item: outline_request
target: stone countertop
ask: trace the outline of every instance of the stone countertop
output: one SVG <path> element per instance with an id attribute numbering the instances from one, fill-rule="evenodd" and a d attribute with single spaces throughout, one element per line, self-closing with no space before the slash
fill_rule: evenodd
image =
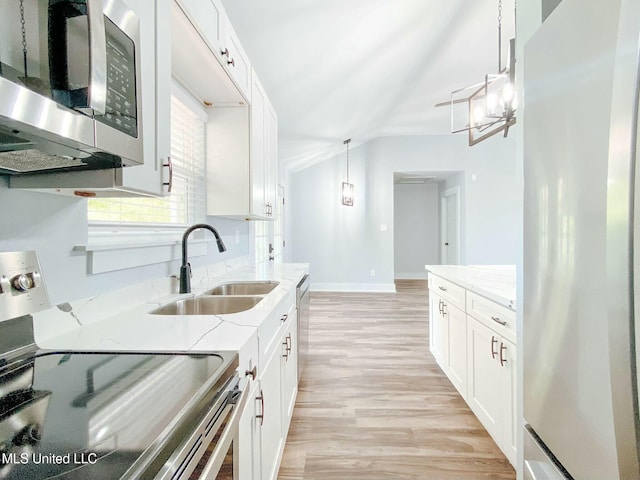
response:
<path id="1" fill-rule="evenodd" d="M 516 265 L 471 265 L 467 266 L 453 265 L 425 265 L 425 269 L 468 290 L 515 311 L 517 307 L 516 298 Z"/>
<path id="2" fill-rule="evenodd" d="M 193 276 L 191 294 L 171 294 L 171 289 L 175 290 L 175 280 L 165 279 L 106 293 L 89 299 L 62 305 L 34 315 L 35 338 L 40 348 L 105 351 L 239 351 L 257 331 L 257 327 L 261 324 L 285 296 L 295 289 L 301 278 L 308 273 L 309 264 L 278 264 L 265 269 L 245 266 L 222 273 L 210 275 L 206 270 Z M 220 315 L 155 315 L 148 313 L 160 306 L 181 298 L 197 296 L 218 285 L 229 282 L 267 280 L 279 281 L 279 285 L 251 309 L 239 313 Z"/>

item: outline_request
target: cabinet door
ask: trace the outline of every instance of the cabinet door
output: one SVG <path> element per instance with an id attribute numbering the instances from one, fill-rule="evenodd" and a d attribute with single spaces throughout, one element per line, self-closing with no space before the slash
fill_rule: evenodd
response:
<path id="1" fill-rule="evenodd" d="M 504 384 L 504 389 L 503 393 L 504 401 L 503 417 L 502 436 L 502 450 L 513 465 L 515 465 L 517 460 L 517 439 L 518 423 L 516 413 L 517 379 L 516 381 L 517 369 L 516 357 L 517 359 L 516 346 L 512 343 L 505 340 L 501 340 L 501 363 L 503 372 Z"/>
<path id="2" fill-rule="evenodd" d="M 467 341 L 466 314 L 457 307 L 445 300 L 443 309 L 448 321 L 448 376 L 463 398 L 466 398 L 467 390 Z"/>
<path id="3" fill-rule="evenodd" d="M 267 101 L 265 112 L 265 202 L 268 207 L 268 213 L 270 218 L 275 217 L 276 212 L 278 174 L 277 141 L 277 115 L 271 104 Z"/>
<path id="4" fill-rule="evenodd" d="M 237 470 L 234 478 L 238 478 L 244 480 L 260 480 L 260 432 L 259 419 L 255 416 L 259 414 L 258 409 L 260 406 L 256 397 L 260 392 L 259 388 L 253 388 L 249 400 L 245 409 L 241 416 L 239 423 L 238 440 L 233 447 L 238 449 L 235 453 L 238 460 L 234 465 Z"/>
<path id="5" fill-rule="evenodd" d="M 282 413 L 283 437 L 286 438 L 295 403 L 298 385 L 297 380 L 297 315 L 294 309 L 293 318 L 289 320 L 290 324 L 283 338 L 283 346 L 286 350 L 282 358 L 282 377 Z"/>
<path id="6" fill-rule="evenodd" d="M 251 182 L 251 213 L 260 216 L 266 216 L 265 181 L 265 110 L 267 102 L 266 95 L 257 77 L 255 75 L 252 80 L 251 126 L 250 168 Z"/>
<path id="7" fill-rule="evenodd" d="M 502 419 L 504 406 L 506 402 L 504 395 L 503 371 L 499 361 L 500 347 L 501 338 L 491 330 L 472 317 L 468 317 L 467 326 L 468 360 L 468 372 L 467 401 L 470 407 L 498 445 L 502 445 Z"/>
<path id="8" fill-rule="evenodd" d="M 281 365 L 280 361 L 281 357 L 280 349 L 276 351 L 262 369 L 261 386 L 261 401 L 257 408 L 260 410 L 262 424 L 260 428 L 261 446 L 261 480 L 275 480 L 277 473 L 276 469 L 282 443 L 281 402 Z"/>
<path id="9" fill-rule="evenodd" d="M 218 0 L 178 0 L 178 2 L 207 44 L 216 57 L 221 58 L 223 49 L 223 38 L 224 22 L 226 22 L 226 15 L 221 4 Z"/>
<path id="10" fill-rule="evenodd" d="M 252 102 L 252 90 L 251 79 L 252 73 L 249 59 L 242 46 L 231 24 L 227 19 L 224 29 L 224 38 L 222 46 L 222 51 L 229 52 L 223 56 L 223 64 L 238 87 L 248 101 Z"/>
<path id="11" fill-rule="evenodd" d="M 431 345 L 431 351 L 443 370 L 446 370 L 448 365 L 448 318 L 442 313 L 444 303 L 441 297 L 430 291 L 432 302 L 432 307 L 430 311 L 431 332 L 432 336 Z"/>
<path id="12" fill-rule="evenodd" d="M 142 125 L 144 165 L 124 168 L 122 172 L 123 176 L 122 185 L 125 189 L 156 195 L 163 195 L 163 165 L 167 160 L 170 149 L 167 133 L 170 129 L 170 84 L 171 80 L 170 59 L 166 52 L 170 51 L 171 38 L 169 33 L 170 5 L 168 0 L 153 2 L 146 0 L 125 0 L 127 6 L 136 13 L 140 21 L 141 45 L 138 59 L 141 63 L 141 90 L 138 94 L 142 96 Z M 162 131 L 157 132 L 158 125 Z"/>

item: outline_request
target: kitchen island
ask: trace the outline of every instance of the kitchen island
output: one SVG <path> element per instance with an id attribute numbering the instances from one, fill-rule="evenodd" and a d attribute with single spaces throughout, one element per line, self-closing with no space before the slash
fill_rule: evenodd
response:
<path id="1" fill-rule="evenodd" d="M 517 458 L 516 375 L 517 344 L 516 339 L 516 268 L 510 265 L 481 265 L 469 266 L 447 265 L 427 265 L 429 294 L 429 347 L 436 361 L 509 460 L 514 466 Z"/>

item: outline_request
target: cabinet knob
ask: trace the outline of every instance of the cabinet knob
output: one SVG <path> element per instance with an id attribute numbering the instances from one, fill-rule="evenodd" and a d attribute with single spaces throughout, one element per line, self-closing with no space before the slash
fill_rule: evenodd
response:
<path id="1" fill-rule="evenodd" d="M 281 322 L 285 323 L 288 318 L 288 314 L 283 314 L 281 318 Z"/>
<path id="2" fill-rule="evenodd" d="M 232 57 L 230 60 L 227 60 L 227 64 L 233 66 L 231 67 L 235 67 L 235 61 Z"/>
<path id="3" fill-rule="evenodd" d="M 257 370 L 255 364 L 252 369 L 253 370 L 246 370 L 245 372 L 245 376 L 251 376 L 253 381 L 254 379 L 255 381 L 257 374 Z"/>
<path id="4" fill-rule="evenodd" d="M 221 56 L 227 56 L 228 58 L 229 54 L 229 50 L 226 48 L 223 49 L 225 50 L 221 50 Z"/>

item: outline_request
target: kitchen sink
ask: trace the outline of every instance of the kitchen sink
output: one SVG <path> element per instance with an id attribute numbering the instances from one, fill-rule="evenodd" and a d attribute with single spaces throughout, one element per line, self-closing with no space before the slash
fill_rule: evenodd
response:
<path id="1" fill-rule="evenodd" d="M 160 315 L 215 315 L 236 313 L 248 310 L 252 308 L 264 298 L 263 296 L 254 295 L 252 296 L 212 296 L 191 298 L 179 300 L 163 306 L 150 312 L 151 314 Z"/>
<path id="2" fill-rule="evenodd" d="M 253 281 L 251 282 L 235 282 L 220 285 L 208 291 L 203 295 L 265 295 L 272 291 L 280 282 L 268 281 Z"/>

